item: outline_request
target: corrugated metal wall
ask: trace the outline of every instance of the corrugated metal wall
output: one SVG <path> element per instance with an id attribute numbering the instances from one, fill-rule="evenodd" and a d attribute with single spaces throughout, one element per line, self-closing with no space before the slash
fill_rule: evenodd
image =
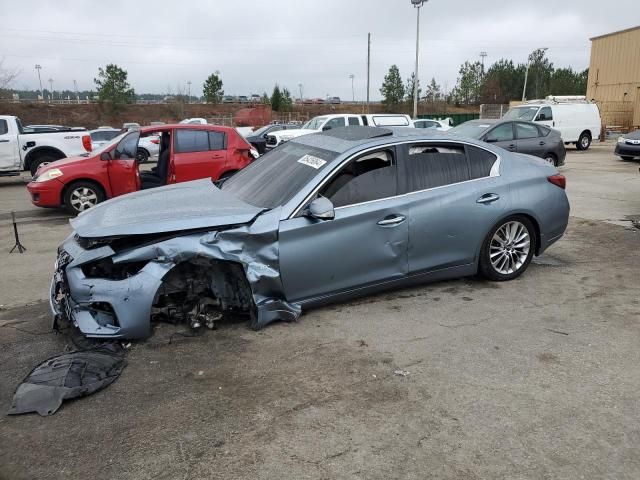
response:
<path id="1" fill-rule="evenodd" d="M 587 98 L 596 100 L 600 107 L 603 123 L 607 125 L 615 125 L 629 128 L 635 125 L 640 114 L 634 111 L 640 97 L 640 26 L 635 28 L 592 39 L 591 54 L 587 92 Z"/>

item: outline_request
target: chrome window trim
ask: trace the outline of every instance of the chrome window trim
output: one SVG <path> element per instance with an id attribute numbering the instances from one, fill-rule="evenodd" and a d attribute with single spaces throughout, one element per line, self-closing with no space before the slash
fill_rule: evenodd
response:
<path id="1" fill-rule="evenodd" d="M 468 143 L 463 141 L 444 139 L 433 139 L 431 140 L 420 140 L 402 141 L 371 147 L 353 154 L 344 160 L 329 173 L 304 199 L 285 220 L 295 218 L 301 210 L 335 174 L 341 168 L 347 163 L 357 157 L 372 151 L 405 144 L 424 143 L 452 143 L 479 148 L 484 150 L 496 156 L 496 160 L 491 168 L 489 176 L 430 188 L 382 198 L 345 206 L 336 207 L 335 210 L 354 207 L 389 199 L 400 198 L 424 192 L 448 187 L 454 185 L 459 185 L 489 178 L 500 177 L 501 155 L 494 152 L 482 146 Z M 394 164 L 398 164 L 397 157 Z"/>

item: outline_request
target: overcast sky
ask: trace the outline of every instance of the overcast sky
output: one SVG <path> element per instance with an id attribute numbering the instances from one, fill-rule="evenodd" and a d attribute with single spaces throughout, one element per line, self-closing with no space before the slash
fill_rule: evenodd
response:
<path id="1" fill-rule="evenodd" d="M 138 93 L 176 93 L 180 88 L 186 93 L 188 80 L 193 95 L 201 94 L 204 79 L 217 69 L 223 79 L 225 93 L 235 95 L 270 92 L 276 82 L 290 89 L 297 98 L 302 83 L 304 97 L 338 96 L 351 99 L 350 73 L 354 75 L 356 101 L 366 98 L 366 56 L 367 32 L 372 32 L 371 98 L 379 98 L 379 88 L 390 65 L 396 63 L 405 80 L 414 69 L 416 13 L 409 0 L 187 0 L 124 0 L 94 1 L 0 0 L 0 55 L 6 66 L 21 70 L 13 88 L 39 88 L 34 64 L 40 64 L 43 83 L 47 89 L 49 77 L 54 80 L 54 89 L 73 89 L 74 78 L 80 90 L 92 88 L 98 67 L 113 62 L 127 69 L 130 82 Z M 420 76 L 423 87 L 433 77 L 448 90 L 454 87 L 461 62 L 479 59 L 479 52 L 487 51 L 486 66 L 503 57 L 523 63 L 532 49 L 548 46 L 548 57 L 557 66 L 569 66 L 580 70 L 589 66 L 590 37 L 633 26 L 635 12 L 639 0 L 613 0 L 607 3 L 597 0 L 429 0 L 421 10 Z"/>

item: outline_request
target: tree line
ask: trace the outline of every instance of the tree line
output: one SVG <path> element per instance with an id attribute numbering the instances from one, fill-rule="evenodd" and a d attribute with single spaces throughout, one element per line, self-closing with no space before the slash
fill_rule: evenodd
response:
<path id="1" fill-rule="evenodd" d="M 450 92 L 445 92 L 433 77 L 422 96 L 422 88 L 418 89 L 418 100 L 430 103 L 441 102 L 459 105 L 476 105 L 482 103 L 508 103 L 512 100 L 518 100 L 522 98 L 526 75 L 527 81 L 525 99 L 543 98 L 549 95 L 586 95 L 588 69 L 576 72 L 571 68 L 555 68 L 546 56 L 545 49 L 537 49 L 528 58 L 528 75 L 527 64 L 515 64 L 512 60 L 503 58 L 490 65 L 486 70 L 480 61 L 465 61 L 460 67 L 455 87 Z M 403 83 L 398 67 L 393 64 L 384 79 L 380 92 L 383 97 L 383 103 L 389 107 L 396 107 L 403 102 L 412 103 L 414 90 L 414 73 Z"/>

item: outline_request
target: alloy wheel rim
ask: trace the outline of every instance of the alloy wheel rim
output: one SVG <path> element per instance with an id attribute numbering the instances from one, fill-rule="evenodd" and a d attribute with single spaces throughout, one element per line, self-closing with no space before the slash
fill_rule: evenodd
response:
<path id="1" fill-rule="evenodd" d="M 528 256 L 530 249 L 530 237 L 529 232 L 525 225 L 517 221 L 511 221 L 502 225 L 493 235 L 490 245 L 490 260 L 493 267 L 498 273 L 505 275 L 511 274 L 517 272 L 524 264 Z"/>
<path id="2" fill-rule="evenodd" d="M 549 163 L 553 165 L 555 165 L 555 159 L 553 157 L 549 156 L 544 159 Z"/>
<path id="3" fill-rule="evenodd" d="M 586 137 L 583 137 L 582 141 L 582 145 L 583 147 L 587 147 L 589 143 L 589 141 L 588 137 L 584 136 Z"/>
<path id="4" fill-rule="evenodd" d="M 71 204 L 73 208 L 77 211 L 83 211 L 94 206 L 98 203 L 97 193 L 91 189 L 87 187 L 82 187 L 76 189 L 72 191 L 70 198 Z"/>

